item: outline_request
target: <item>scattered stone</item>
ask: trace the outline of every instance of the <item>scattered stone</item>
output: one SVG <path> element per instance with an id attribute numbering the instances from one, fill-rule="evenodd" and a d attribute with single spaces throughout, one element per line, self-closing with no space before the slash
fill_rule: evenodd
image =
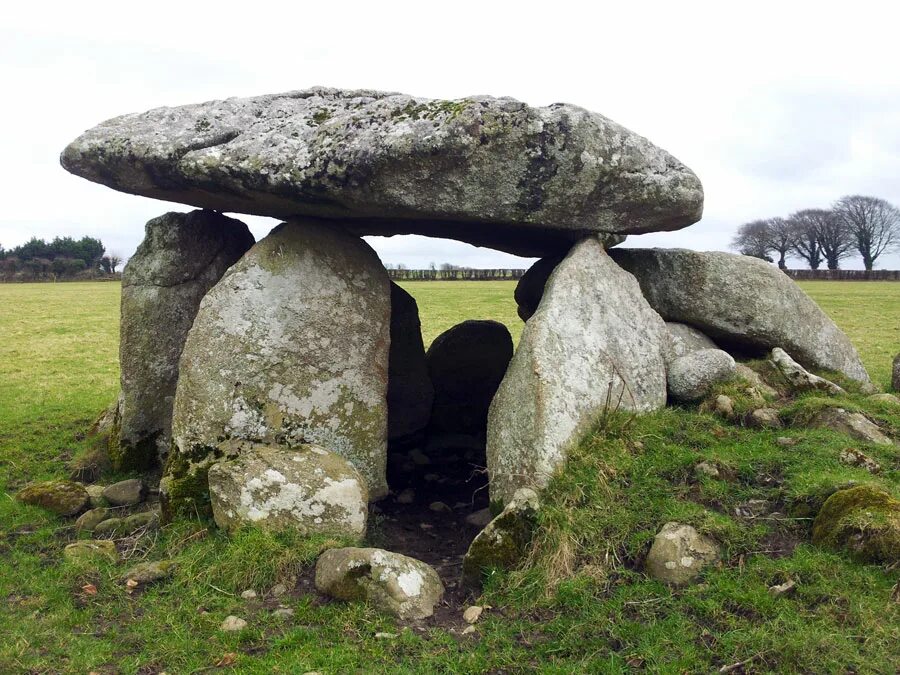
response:
<path id="1" fill-rule="evenodd" d="M 270 590 L 270 594 L 274 597 L 279 597 L 283 595 L 287 592 L 287 588 L 285 584 L 279 583 L 273 586 Z"/>
<path id="2" fill-rule="evenodd" d="M 462 636 L 463 635 L 467 635 L 475 633 L 477 629 L 474 625 L 469 625 L 461 631 Z"/>
<path id="3" fill-rule="evenodd" d="M 886 404 L 894 406 L 900 406 L 900 397 L 889 393 L 878 393 L 867 396 L 867 400 L 875 403 Z"/>
<path id="4" fill-rule="evenodd" d="M 167 455 L 171 441 L 172 408 L 178 377 L 178 367 L 185 341 L 203 297 L 222 276 L 254 243 L 254 238 L 244 223 L 212 211 L 203 210 L 186 213 L 169 212 L 146 223 L 144 239 L 122 271 L 120 360 L 121 404 L 118 443 L 111 445 L 113 465 L 119 470 L 144 470 L 157 464 Z"/>
<path id="5" fill-rule="evenodd" d="M 95 526 L 93 531 L 95 535 L 111 538 L 118 538 L 130 536 L 139 531 L 153 531 L 159 528 L 160 521 L 159 512 L 155 511 L 146 511 L 122 518 L 107 518 Z"/>
<path id="6" fill-rule="evenodd" d="M 521 562 L 526 553 L 531 540 L 540 503 L 537 494 L 529 488 L 519 488 L 501 513 L 488 524 L 473 540 L 463 560 L 462 571 L 462 581 L 467 587 L 480 587 L 483 573 L 492 569 L 511 569 Z"/>
<path id="7" fill-rule="evenodd" d="M 145 500 L 147 493 L 147 485 L 140 479 L 129 479 L 112 484 L 104 489 L 102 495 L 108 502 L 114 506 L 129 506 L 139 504 Z"/>
<path id="8" fill-rule="evenodd" d="M 707 336 L 699 330 L 686 324 L 675 322 L 666 322 L 666 327 L 670 336 L 671 346 L 670 359 L 674 359 L 688 354 L 692 352 L 703 350 L 718 349 L 718 346 Z"/>
<path id="9" fill-rule="evenodd" d="M 714 412 L 719 415 L 728 419 L 731 419 L 735 415 L 734 407 L 734 403 L 732 399 L 726 395 L 720 394 L 716 396 L 714 403 Z"/>
<path id="10" fill-rule="evenodd" d="M 606 253 L 602 244 L 597 238 L 587 238 L 576 244 L 552 274 L 537 312 L 528 320 L 516 352 L 489 410 L 487 453 L 491 499 L 507 503 L 518 487 L 544 487 L 555 469 L 564 463 L 570 444 L 596 422 L 599 415 L 612 410 L 646 412 L 665 406 L 666 397 L 665 354 L 668 348 L 668 334 L 661 318 L 649 307 L 633 277 L 618 267 Z"/>
<path id="11" fill-rule="evenodd" d="M 51 480 L 47 481 L 30 483 L 17 494 L 16 498 L 23 503 L 43 508 L 61 516 L 75 516 L 89 506 L 90 498 L 84 486 L 76 482 L 65 480 Z"/>
<path id="12" fill-rule="evenodd" d="M 432 512 L 439 513 L 452 514 L 453 510 L 450 506 L 443 502 L 435 501 L 430 504 L 429 508 Z"/>
<path id="13" fill-rule="evenodd" d="M 716 465 L 708 462 L 701 462 L 694 467 L 695 473 L 717 479 L 721 477 L 721 473 Z"/>
<path id="14" fill-rule="evenodd" d="M 675 400 L 684 402 L 697 401 L 708 395 L 714 386 L 733 377 L 735 373 L 735 361 L 730 355 L 720 349 L 701 349 L 690 352 L 671 361 L 667 369 L 669 395 Z"/>
<path id="15" fill-rule="evenodd" d="M 811 420 L 809 426 L 813 428 L 829 429 L 846 434 L 857 440 L 877 445 L 893 445 L 892 440 L 882 432 L 879 427 L 862 414 L 857 412 L 851 412 L 838 407 L 824 409 Z"/>
<path id="16" fill-rule="evenodd" d="M 836 550 L 845 550 L 858 561 L 892 564 L 900 563 L 900 501 L 878 488 L 866 484 L 837 491 L 826 500 L 813 523 L 813 544 Z"/>
<path id="17" fill-rule="evenodd" d="M 444 588 L 436 571 L 427 564 L 412 558 L 380 549 L 370 548 L 343 548 L 326 550 L 319 558 L 316 565 L 315 584 L 319 591 L 336 598 L 346 600 L 367 600 L 379 609 L 405 620 L 426 618 L 433 615 L 434 607 L 443 597 Z"/>
<path id="18" fill-rule="evenodd" d="M 760 499 L 751 499 L 738 505 L 734 508 L 734 512 L 737 517 L 751 519 L 757 518 L 765 515 L 771 512 L 772 506 L 768 500 Z"/>
<path id="19" fill-rule="evenodd" d="M 683 322 L 698 328 L 714 340 L 767 351 L 780 346 L 807 368 L 837 371 L 856 381 L 868 383 L 869 379 L 856 350 L 847 337 L 821 309 L 785 274 L 765 261 L 747 256 L 721 252 L 699 252 L 682 249 L 616 249 L 609 252 L 616 262 L 636 277 L 649 304 L 667 321 Z"/>
<path id="20" fill-rule="evenodd" d="M 477 622 L 480 618 L 483 612 L 484 608 L 481 606 L 474 605 L 466 608 L 463 613 L 463 619 L 469 624 L 473 624 Z"/>
<path id="21" fill-rule="evenodd" d="M 712 539 L 700 534 L 690 525 L 674 522 L 670 522 L 665 524 L 655 538 L 646 561 L 646 567 L 650 576 L 662 582 L 674 585 L 683 585 L 695 578 L 705 566 L 717 560 L 719 556 L 718 546 Z"/>
<path id="22" fill-rule="evenodd" d="M 781 447 L 792 447 L 796 445 L 800 440 L 796 438 L 786 437 L 778 437 L 775 443 Z"/>
<path id="23" fill-rule="evenodd" d="M 820 391 L 832 395 L 841 395 L 846 394 L 844 389 L 832 382 L 809 372 L 793 359 L 783 349 L 775 347 L 771 352 L 770 360 L 790 384 L 795 391 Z"/>
<path id="24" fill-rule="evenodd" d="M 252 600 L 257 599 L 258 595 L 256 591 L 252 589 L 247 589 L 241 593 L 241 598 L 245 600 Z"/>
<path id="25" fill-rule="evenodd" d="M 795 591 L 797 583 L 793 580 L 789 580 L 782 584 L 770 586 L 768 590 L 773 596 L 779 596 L 789 594 Z"/>
<path id="26" fill-rule="evenodd" d="M 291 608 L 282 607 L 273 611 L 273 616 L 277 618 L 284 619 L 290 618 L 294 616 L 295 610 Z"/>
<path id="27" fill-rule="evenodd" d="M 119 557 L 116 547 L 114 542 L 109 540 L 83 540 L 67 544 L 64 550 L 64 555 L 67 559 L 75 561 L 86 561 L 104 558 L 112 562 L 117 562 Z"/>
<path id="28" fill-rule="evenodd" d="M 417 303 L 412 296 L 392 281 L 390 287 L 391 312 L 390 317 L 390 341 L 387 397 L 388 419 L 388 438 L 401 439 L 409 437 L 422 430 L 429 424 L 434 396 L 434 389 L 428 372 Z"/>
<path id="29" fill-rule="evenodd" d="M 892 375 L 891 384 L 893 391 L 900 393 L 900 352 L 894 358 L 892 362 Z"/>
<path id="30" fill-rule="evenodd" d="M 102 496 L 106 486 L 93 484 L 84 486 L 89 496 L 90 504 L 90 508 L 99 508 L 109 506 L 109 502 Z"/>
<path id="31" fill-rule="evenodd" d="M 431 413 L 430 432 L 475 434 L 484 431 L 487 423 L 488 409 L 513 355 L 512 337 L 503 323 L 486 320 L 471 320 L 457 324 L 437 337 L 427 351 L 426 358 L 429 374 L 434 387 L 434 403 Z"/>
<path id="32" fill-rule="evenodd" d="M 414 503 L 415 499 L 415 491 L 410 488 L 406 488 L 398 494 L 396 498 L 396 502 L 400 504 L 410 504 Z"/>
<path id="33" fill-rule="evenodd" d="M 782 427 L 782 423 L 777 409 L 768 407 L 756 409 L 750 412 L 746 419 L 747 425 L 754 428 L 767 429 L 777 429 Z"/>
<path id="34" fill-rule="evenodd" d="M 365 535 L 368 510 L 368 496 L 364 479 L 347 460 L 316 445 L 306 444 L 290 449 L 243 441 L 231 440 L 220 445 L 225 456 L 236 457 L 213 464 L 208 471 L 209 489 L 214 520 L 220 528 L 232 531 L 248 524 L 270 530 L 295 529 L 305 533 L 322 533 L 359 537 Z"/>
<path id="35" fill-rule="evenodd" d="M 493 518 L 490 508 L 486 508 L 473 512 L 466 516 L 465 521 L 470 525 L 483 529 Z"/>
<path id="36" fill-rule="evenodd" d="M 735 374 L 746 382 L 754 390 L 762 395 L 771 399 L 777 399 L 779 395 L 778 391 L 767 383 L 765 381 L 759 373 L 742 363 L 736 363 Z"/>
<path id="37" fill-rule="evenodd" d="M 206 295 L 186 341 L 181 362 L 173 416 L 173 454 L 161 487 L 167 518 L 177 512 L 209 512 L 208 494 L 196 486 L 205 484 L 205 474 L 222 439 L 248 439 L 280 445 L 319 444 L 349 461 L 365 479 L 370 500 L 386 495 L 387 390 L 390 307 L 390 286 L 386 271 L 369 244 L 330 225 L 308 221 L 281 224 L 243 256 Z"/>
<path id="38" fill-rule="evenodd" d="M 396 633 L 384 632 L 377 632 L 374 637 L 377 639 L 386 640 L 391 640 L 396 639 L 400 636 Z"/>
<path id="39" fill-rule="evenodd" d="M 239 632 L 247 627 L 247 621 L 239 617 L 230 614 L 222 623 L 220 627 L 221 630 L 227 632 Z"/>
<path id="40" fill-rule="evenodd" d="M 166 579 L 173 575 L 177 565 L 176 561 L 168 560 L 160 560 L 162 561 L 143 562 L 139 563 L 127 571 L 122 577 L 123 581 L 132 581 L 137 583 L 137 585 L 146 585 Z"/>
<path id="41" fill-rule="evenodd" d="M 475 96 L 454 100 L 436 100 L 378 91 L 317 88 L 250 98 L 234 98 L 172 108 L 160 108 L 107 121 L 81 135 L 62 152 L 61 163 L 70 172 L 121 191 L 230 212 L 285 218 L 301 215 L 348 220 L 346 227 L 356 234 L 392 235 L 409 233 L 460 240 L 521 255 L 540 256 L 559 252 L 588 233 L 638 233 L 679 229 L 701 219 L 704 192 L 698 178 L 674 157 L 606 117 L 566 103 L 538 109 L 512 99 Z"/>
<path id="42" fill-rule="evenodd" d="M 840 451 L 840 462 L 846 465 L 854 467 L 862 468 L 873 474 L 877 473 L 881 471 L 881 466 L 869 456 L 855 448 L 848 448 Z"/>
<path id="43" fill-rule="evenodd" d="M 112 514 L 109 509 L 101 507 L 89 510 L 82 514 L 75 522 L 75 528 L 76 532 L 91 532 L 102 522 L 112 517 Z"/>

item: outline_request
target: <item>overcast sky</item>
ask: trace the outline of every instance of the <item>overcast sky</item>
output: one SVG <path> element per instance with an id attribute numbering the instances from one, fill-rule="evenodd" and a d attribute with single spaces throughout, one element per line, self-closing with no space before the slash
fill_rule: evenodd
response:
<path id="1" fill-rule="evenodd" d="M 316 85 L 390 90 L 428 97 L 455 98 L 478 94 L 515 97 L 536 106 L 566 101 L 603 113 L 672 153 L 699 174 L 706 191 L 704 220 L 680 232 L 630 237 L 628 246 L 681 246 L 701 250 L 726 249 L 740 223 L 811 207 L 825 207 L 845 193 L 872 194 L 900 206 L 900 52 L 897 35 L 900 10 L 891 2 L 633 2 L 541 2 L 350 2 L 171 2 L 82 2 L 14 4 L 5 7 L 0 22 L 0 75 L 5 103 L 0 108 L 2 207 L 0 214 L 0 244 L 10 248 L 33 236 L 89 235 L 101 238 L 108 250 L 129 257 L 140 241 L 145 221 L 166 211 L 190 208 L 119 193 L 68 174 L 58 164 L 59 151 L 83 130 L 118 114 L 220 98 L 281 92 Z M 522 265 L 523 259 L 454 242 L 411 237 L 369 238 L 385 262 L 417 267 L 446 261 L 481 267 Z M 260 238 L 277 222 L 262 218 L 243 218 Z M 900 269 L 900 254 L 880 259 L 876 267 Z"/>

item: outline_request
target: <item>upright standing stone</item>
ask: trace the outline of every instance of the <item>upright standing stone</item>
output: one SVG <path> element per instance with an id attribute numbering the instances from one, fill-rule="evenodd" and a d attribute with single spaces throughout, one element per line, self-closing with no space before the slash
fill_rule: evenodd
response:
<path id="1" fill-rule="evenodd" d="M 857 352 L 846 335 L 787 275 L 760 259 L 723 252 L 699 252 L 682 249 L 617 249 L 611 251 L 612 259 L 636 277 L 649 304 L 667 321 L 683 322 L 692 325 L 726 348 L 732 345 L 764 351 L 780 346 L 807 368 L 835 370 L 858 382 L 869 383 L 869 378 Z"/>
<path id="2" fill-rule="evenodd" d="M 426 427 L 430 417 L 434 393 L 426 362 L 417 304 L 412 296 L 395 283 L 391 282 L 391 309 L 389 367 L 389 377 L 387 397 L 388 405 L 388 435 L 390 439 L 402 439 L 410 436 Z"/>
<path id="3" fill-rule="evenodd" d="M 597 238 L 590 237 L 575 245 L 548 280 L 539 307 L 526 324 L 518 348 L 489 410 L 487 453 L 491 498 L 506 503 L 519 487 L 544 487 L 555 469 L 563 463 L 570 448 L 604 410 L 650 411 L 664 406 L 667 398 L 665 357 L 669 338 L 664 321 L 648 306 L 635 279 L 612 261 Z"/>
<path id="4" fill-rule="evenodd" d="M 892 389 L 897 392 L 900 392 L 900 352 L 894 358 L 892 364 Z"/>
<path id="5" fill-rule="evenodd" d="M 335 224 L 325 226 L 313 221 L 296 221 L 282 224 L 250 250 L 205 297 L 187 340 L 182 358 L 173 419 L 173 451 L 162 486 L 167 515 L 196 503 L 207 509 L 208 487 L 205 479 L 209 463 L 223 452 L 216 447 L 225 439 L 241 439 L 287 446 L 314 443 L 347 459 L 365 479 L 370 499 L 388 492 L 385 478 L 390 297 L 389 279 L 375 252 L 362 239 L 343 233 Z"/>
<path id="6" fill-rule="evenodd" d="M 172 408 L 178 376 L 178 365 L 184 344 L 202 299 L 224 274 L 254 243 L 254 238 L 244 223 L 211 211 L 194 211 L 189 213 L 168 213 L 147 222 L 145 238 L 124 269 L 122 280 L 120 357 L 121 406 L 118 442 L 109 443 L 112 459 L 116 467 L 122 469 L 141 469 L 151 467 L 167 454 L 170 442 Z"/>
<path id="7" fill-rule="evenodd" d="M 486 428 L 488 409 L 513 355 L 513 342 L 508 329 L 500 322 L 487 320 L 468 320 L 454 326 L 438 336 L 430 346 L 426 355 L 428 369 L 434 388 L 434 403 L 432 411 L 430 430 L 442 433 L 482 434 Z"/>

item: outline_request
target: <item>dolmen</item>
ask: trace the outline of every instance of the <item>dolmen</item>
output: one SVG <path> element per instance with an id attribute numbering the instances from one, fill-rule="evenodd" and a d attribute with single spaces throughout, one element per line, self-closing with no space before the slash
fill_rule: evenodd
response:
<path id="1" fill-rule="evenodd" d="M 864 384 L 869 378 L 847 336 L 783 273 L 761 260 L 726 253 L 618 247 L 627 235 L 685 228 L 702 217 L 703 189 L 697 176 L 669 153 L 600 114 L 567 103 L 535 108 L 513 99 L 476 96 L 454 100 L 436 100 L 376 91 L 317 88 L 274 95 L 222 100 L 119 116 L 85 132 L 62 151 L 61 164 L 72 173 L 121 191 L 198 208 L 188 213 L 168 213 L 147 223 L 145 240 L 123 271 L 121 389 L 114 416 L 113 460 L 122 468 L 164 467 L 161 491 L 165 517 L 216 511 L 216 520 L 232 528 L 239 521 L 297 527 L 312 533 L 343 524 L 356 536 L 364 526 L 359 504 L 385 497 L 387 444 L 418 437 L 432 429 L 453 433 L 454 419 L 485 441 L 491 501 L 501 508 L 522 488 L 539 489 L 564 465 L 570 448 L 599 416 L 611 410 L 651 412 L 709 379 L 708 372 L 733 373 L 731 354 L 761 353 L 779 346 L 804 366 L 835 371 Z M 540 259 L 521 281 L 515 296 L 526 327 L 511 359 L 499 329 L 479 327 L 499 334 L 493 370 L 477 367 L 486 400 L 460 395 L 454 366 L 425 353 L 415 300 L 390 281 L 380 259 L 361 236 L 411 233 L 456 240 Z M 283 222 L 257 243 L 243 223 L 223 213 L 276 217 Z M 698 350 L 705 351 L 679 364 L 677 392 L 669 385 L 672 363 Z M 696 375 L 687 368 L 692 362 L 715 369 Z M 214 500 L 210 494 L 226 477 L 228 488 Z"/>

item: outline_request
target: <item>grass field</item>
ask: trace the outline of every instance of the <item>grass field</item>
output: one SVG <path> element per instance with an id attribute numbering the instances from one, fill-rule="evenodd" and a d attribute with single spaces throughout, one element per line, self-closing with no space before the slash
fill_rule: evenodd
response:
<path id="1" fill-rule="evenodd" d="M 174 557 L 180 566 L 172 581 L 132 595 L 118 582 L 123 566 L 75 567 L 61 563 L 61 548 L 75 536 L 69 524 L 11 498 L 26 481 L 66 475 L 65 462 L 85 448 L 81 433 L 117 392 L 118 283 L 0 285 L 0 672 L 188 673 L 234 667 L 240 672 L 601 672 L 707 672 L 746 660 L 748 664 L 731 672 L 896 672 L 900 659 L 900 603 L 890 600 L 899 569 L 858 563 L 808 544 L 809 520 L 804 516 L 746 522 L 732 516 L 736 504 L 761 497 L 788 511 L 798 504 L 818 504 L 832 487 L 851 481 L 873 483 L 900 495 L 900 456 L 895 448 L 867 449 L 885 468 L 877 476 L 836 462 L 848 439 L 832 432 L 790 429 L 800 443 L 789 453 L 774 444 L 775 433 L 752 431 L 683 409 L 669 409 L 627 425 L 596 429 L 572 458 L 569 471 L 548 489 L 533 561 L 523 571 L 493 577 L 481 601 L 492 606 L 471 637 L 434 625 L 402 626 L 359 604 L 324 603 L 296 588 L 279 600 L 296 611 L 288 622 L 272 616 L 273 600 L 248 604 L 237 596 L 245 588 L 268 589 L 278 581 L 292 582 L 314 559 L 320 543 L 248 532 L 231 540 L 200 522 L 184 522 L 165 528 L 139 552 L 149 558 Z M 900 351 L 900 283 L 807 282 L 802 285 L 856 343 L 873 378 L 882 388 L 888 384 L 891 355 Z M 420 282 L 402 284 L 418 299 L 426 344 L 443 330 L 468 317 L 505 321 L 517 340 L 522 326 L 515 313 L 511 282 Z M 667 520 L 690 522 L 723 544 L 723 563 L 705 575 L 703 583 L 674 591 L 646 578 L 637 567 L 655 530 Z M 841 404 L 863 410 L 900 437 L 900 416 L 853 393 Z M 702 460 L 719 463 L 730 480 L 693 479 L 693 465 Z M 237 635 L 217 630 L 227 614 L 243 615 L 251 626 Z M 797 401 L 786 413 L 798 420 L 823 403 L 814 397 Z M 798 582 L 797 593 L 776 599 L 766 589 L 789 578 Z M 398 634 L 395 639 L 376 639 L 381 631 Z"/>

